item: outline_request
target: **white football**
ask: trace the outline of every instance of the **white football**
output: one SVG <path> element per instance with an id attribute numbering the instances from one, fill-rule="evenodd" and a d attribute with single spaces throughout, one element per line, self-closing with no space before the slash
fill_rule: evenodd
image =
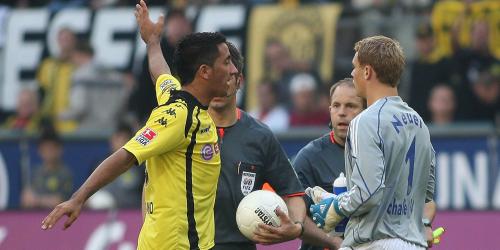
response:
<path id="1" fill-rule="evenodd" d="M 281 222 L 278 216 L 276 215 L 275 210 L 279 207 L 281 211 L 288 215 L 288 210 L 286 204 L 280 196 L 273 192 L 265 190 L 258 190 L 253 192 L 252 192 L 242 199 L 238 206 L 236 213 L 236 222 L 241 233 L 246 237 L 251 240 L 259 223 L 264 223 L 276 227 L 280 226 Z"/>

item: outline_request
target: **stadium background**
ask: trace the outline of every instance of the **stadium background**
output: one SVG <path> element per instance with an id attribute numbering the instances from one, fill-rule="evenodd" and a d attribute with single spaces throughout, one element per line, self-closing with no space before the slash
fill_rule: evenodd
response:
<path id="1" fill-rule="evenodd" d="M 221 31 L 244 52 L 247 61 L 245 90 L 240 99 L 240 105 L 248 109 L 256 105 L 256 85 L 267 73 L 263 52 L 266 42 L 277 39 L 289 46 L 295 59 L 314 61 L 320 79 L 327 84 L 347 76 L 351 70 L 352 44 L 362 36 L 362 14 L 372 7 L 356 8 L 345 3 L 329 3 L 297 5 L 291 0 L 283 3 L 258 5 L 240 4 L 188 5 L 187 14 L 193 21 L 195 31 Z M 445 126 L 430 126 L 438 161 L 436 202 L 439 210 L 435 225 L 444 225 L 448 231 L 438 249 L 497 249 L 500 242 L 494 231 L 500 226 L 499 124 L 493 120 L 461 122 Z M 55 11 L 47 7 L 21 8 L 0 7 L 0 107 L 4 110 L 15 109 L 17 92 L 24 86 L 36 84 L 34 74 L 42 58 L 57 52 L 55 34 L 60 27 L 70 27 L 89 39 L 96 52 L 96 59 L 107 66 L 123 72 L 131 71 L 144 56 L 145 48 L 137 33 L 132 7 L 124 6 L 94 10 L 87 8 L 69 8 Z M 20 211 L 20 195 L 25 173 L 40 162 L 37 152 L 36 136 L 8 130 L 0 130 L 0 211 L 0 236 L 0 249 L 76 249 L 105 249 L 109 242 L 108 249 L 133 249 L 141 217 L 138 210 L 85 211 L 82 218 L 67 232 L 42 232 L 38 226 L 46 211 Z M 394 1 L 398 3 L 376 8 L 381 14 L 375 21 L 380 32 L 400 40 L 410 61 L 415 58 L 415 33 L 421 20 L 430 15 L 436 34 L 439 54 L 451 53 L 449 46 L 450 32 L 442 27 L 457 19 L 463 9 L 461 1 Z M 79 187 L 93 168 L 93 164 L 107 153 L 107 139 L 110 134 L 109 127 L 101 130 L 83 133 L 64 134 L 64 162 L 71 167 L 75 180 L 74 186 Z M 327 131 L 325 127 L 295 128 L 278 134 L 282 146 L 291 158 L 308 142 Z M 500 57 L 500 4 L 496 1 L 477 1 L 475 10 L 489 9 L 489 21 L 493 23 L 489 41 L 491 50 L 496 57 Z M 408 82 L 403 79 L 401 89 L 403 97 L 408 96 Z M 464 32 L 460 39 L 465 45 L 470 39 Z M 156 6 L 152 12 L 155 17 L 164 9 Z M 297 242 L 292 242 L 280 249 L 289 249 Z"/>

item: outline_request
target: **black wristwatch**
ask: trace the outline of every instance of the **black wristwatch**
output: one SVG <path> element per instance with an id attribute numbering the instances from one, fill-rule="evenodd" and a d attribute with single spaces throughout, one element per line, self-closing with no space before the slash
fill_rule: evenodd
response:
<path id="1" fill-rule="evenodd" d="M 423 218 L 422 220 L 422 224 L 423 223 L 425 227 L 429 227 L 432 228 L 431 221 L 429 219 L 425 218 Z"/>

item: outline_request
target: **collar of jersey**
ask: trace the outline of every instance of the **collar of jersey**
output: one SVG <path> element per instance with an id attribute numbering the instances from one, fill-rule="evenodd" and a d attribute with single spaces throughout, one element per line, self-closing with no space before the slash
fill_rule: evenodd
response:
<path id="1" fill-rule="evenodd" d="M 338 143 L 336 141 L 334 135 L 334 131 L 332 130 L 329 134 L 330 139 L 331 143 L 336 145 L 342 148 L 346 148 L 344 147 Z"/>
<path id="2" fill-rule="evenodd" d="M 177 96 L 185 100 L 188 104 L 192 104 L 199 107 L 199 108 L 204 110 L 208 110 L 208 105 L 204 105 L 199 102 L 193 95 L 186 91 L 180 90 L 172 90 L 171 96 Z"/>

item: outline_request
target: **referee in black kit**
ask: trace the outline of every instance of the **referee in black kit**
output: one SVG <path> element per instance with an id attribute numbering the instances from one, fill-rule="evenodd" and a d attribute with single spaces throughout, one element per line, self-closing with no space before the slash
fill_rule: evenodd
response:
<path id="1" fill-rule="evenodd" d="M 343 171 L 345 174 L 344 146 L 350 121 L 366 108 L 366 100 L 358 96 L 354 87 L 352 78 L 346 78 L 334 84 L 330 89 L 330 108 L 331 126 L 332 131 L 309 143 L 302 149 L 298 153 L 293 162 L 294 167 L 302 184 L 306 187 L 310 187 L 319 186 L 329 192 L 332 192 L 332 183 Z M 323 245 L 315 242 L 312 244 L 302 244 L 300 250 L 324 250 Z M 314 223 L 310 218 L 306 218 L 305 224 Z M 308 199 L 308 206 L 313 202 Z"/>
<path id="2" fill-rule="evenodd" d="M 216 229 L 214 250 L 256 249 L 255 242 L 266 244 L 272 244 L 287 241 L 302 236 L 304 228 L 303 223 L 306 212 L 305 204 L 303 200 L 304 190 L 279 143 L 268 127 L 253 118 L 236 106 L 236 94 L 240 87 L 242 80 L 243 58 L 234 45 L 228 43 L 232 61 L 239 72 L 229 81 L 229 88 L 227 97 L 213 98 L 209 105 L 209 112 L 217 127 L 221 156 L 222 165 L 218 183 L 215 206 L 215 223 Z M 239 202 L 252 191 L 261 189 L 264 183 L 269 183 L 274 190 L 285 200 L 289 211 L 289 217 L 281 213 L 280 216 L 282 223 L 280 227 L 274 228 L 264 225 L 258 229 L 253 242 L 244 237 L 238 229 L 235 216 Z"/>

